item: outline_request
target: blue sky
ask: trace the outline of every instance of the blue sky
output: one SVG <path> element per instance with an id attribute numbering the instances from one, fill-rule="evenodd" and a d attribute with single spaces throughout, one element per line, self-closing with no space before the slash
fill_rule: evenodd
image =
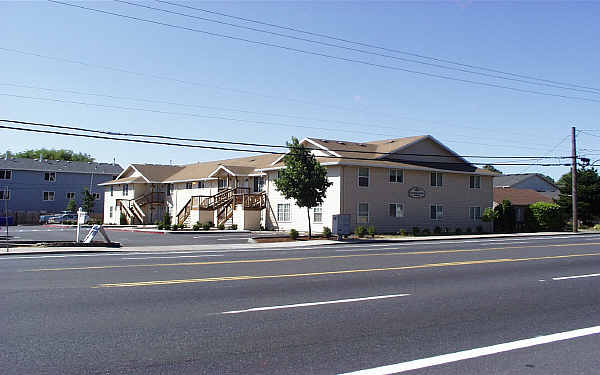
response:
<path id="1" fill-rule="evenodd" d="M 600 129 L 600 103 L 536 95 L 433 78 L 303 54 L 139 22 L 46 2 L 2 1 L 0 7 L 4 22 L 0 23 L 0 105 L 2 118 L 63 124 L 98 129 L 275 144 L 283 144 L 293 136 L 365 141 L 429 133 L 462 155 L 570 155 L 570 126 L 580 129 Z M 420 54 L 600 89 L 600 51 L 598 46 L 600 2 L 486 2 L 459 0 L 444 2 L 288 2 L 188 2 L 182 3 L 212 10 Z M 188 27 L 385 65 L 544 92 L 600 100 L 600 93 L 571 91 L 500 80 L 307 43 L 158 12 L 109 1 L 90 1 L 77 4 Z M 13 151 L 41 147 L 66 148 L 89 153 L 101 161 L 177 164 L 247 155 L 238 153 L 80 139 L 0 130 L 3 147 Z M 500 167 L 505 173 L 542 172 L 556 178 L 569 170 L 565 167 Z M 146 0 L 147 5 L 260 28 L 264 27 Z M 175 103 L 180 105 L 43 90 L 19 86 L 28 86 Z M 578 141 L 581 149 L 600 149 L 600 138 L 581 133 Z M 10 49 L 87 62 L 87 66 L 11 52 L 2 49 Z M 90 103 L 85 105 L 22 98 L 14 95 Z M 96 67 L 107 66 L 142 73 L 130 74 Z M 136 108 L 144 111 L 103 107 L 97 105 Z M 168 77 L 185 82 L 153 78 Z M 270 29 L 302 37 L 292 32 Z M 590 158 L 600 159 L 598 151 Z M 213 118 L 226 117 L 237 121 Z"/>

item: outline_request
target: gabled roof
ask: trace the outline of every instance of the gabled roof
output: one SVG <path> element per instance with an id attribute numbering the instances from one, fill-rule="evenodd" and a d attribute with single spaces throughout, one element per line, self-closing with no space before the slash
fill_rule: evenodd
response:
<path id="1" fill-rule="evenodd" d="M 269 166 L 280 155 L 274 154 L 261 154 L 247 157 L 196 163 L 184 166 L 182 169 L 168 177 L 164 182 L 177 182 L 190 181 L 202 179 L 212 178 L 212 174 L 220 167 L 223 166 L 236 175 L 248 175 L 254 173 L 258 169 Z"/>
<path id="2" fill-rule="evenodd" d="M 553 202 L 552 198 L 545 195 L 537 192 L 531 189 L 524 189 L 502 188 L 493 188 L 493 199 L 495 203 L 500 203 L 504 200 L 509 200 L 514 205 L 529 205 L 538 202 Z"/>
<path id="3" fill-rule="evenodd" d="M 367 142 L 356 142 L 333 140 L 327 139 L 309 138 L 305 139 L 319 146 L 323 149 L 332 150 L 332 156 L 338 155 L 343 158 L 378 159 L 385 157 L 385 153 L 390 153 L 398 149 L 415 143 L 428 137 L 429 136 L 416 136 L 410 137 Z"/>
<path id="4" fill-rule="evenodd" d="M 552 186 L 557 190 L 559 189 L 555 184 L 551 183 L 544 179 L 543 175 L 536 173 L 526 173 L 524 174 L 512 174 L 502 175 L 494 177 L 493 182 L 493 187 L 511 187 L 520 183 L 530 178 L 535 177 L 539 178 L 543 180 L 547 183 Z"/>
<path id="5" fill-rule="evenodd" d="M 0 169 L 36 171 L 50 172 L 81 173 L 114 175 L 118 175 L 122 170 L 121 165 L 109 163 L 85 162 L 56 160 L 45 160 L 22 158 L 0 158 Z"/>
<path id="6" fill-rule="evenodd" d="M 116 185 L 120 184 L 139 183 L 147 183 L 147 182 L 144 178 L 140 176 L 135 176 L 137 177 L 128 177 L 109 181 L 104 183 L 98 184 L 99 186 Z"/>
<path id="7" fill-rule="evenodd" d="M 141 174 L 148 182 L 153 183 L 159 183 L 165 180 L 170 176 L 184 168 L 185 167 L 180 166 L 168 165 L 146 164 L 132 164 L 131 166 Z"/>

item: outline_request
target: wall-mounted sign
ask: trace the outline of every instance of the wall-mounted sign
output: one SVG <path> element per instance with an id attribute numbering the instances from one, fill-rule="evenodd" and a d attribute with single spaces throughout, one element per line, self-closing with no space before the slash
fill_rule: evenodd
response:
<path id="1" fill-rule="evenodd" d="M 421 187 L 416 186 L 411 188 L 408 191 L 408 196 L 411 198 L 417 199 L 421 199 L 425 197 L 426 194 L 424 189 Z"/>

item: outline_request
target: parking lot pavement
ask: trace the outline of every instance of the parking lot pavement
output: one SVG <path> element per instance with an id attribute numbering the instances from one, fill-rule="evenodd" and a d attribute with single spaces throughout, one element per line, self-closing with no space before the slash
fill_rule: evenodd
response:
<path id="1" fill-rule="evenodd" d="M 120 242 L 123 247 L 134 246 L 156 246 L 179 245 L 223 244 L 236 244 L 247 243 L 251 233 L 244 232 L 236 233 L 222 233 L 218 235 L 208 234 L 189 233 L 165 234 L 121 231 L 107 230 L 107 233 L 111 241 Z M 13 227 L 9 227 L 9 240 L 48 241 L 75 241 L 76 229 L 67 227 L 35 226 L 17 226 Z M 80 235 L 81 239 L 88 233 L 89 228 L 82 228 Z"/>

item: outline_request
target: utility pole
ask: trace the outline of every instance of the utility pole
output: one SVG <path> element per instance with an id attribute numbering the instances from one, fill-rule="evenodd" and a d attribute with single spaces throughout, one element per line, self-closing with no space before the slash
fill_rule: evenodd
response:
<path id="1" fill-rule="evenodd" d="M 576 138 L 576 128 L 572 126 L 572 210 L 573 226 L 572 228 L 573 232 L 578 232 L 578 227 L 577 204 L 577 161 Z"/>
<path id="2" fill-rule="evenodd" d="M 9 191 L 8 186 L 7 186 L 4 191 L 4 197 L 3 197 L 5 201 L 5 215 L 6 235 L 6 239 L 5 237 L 6 243 L 6 252 L 9 252 L 8 239 L 9 234 L 9 230 L 8 225 L 9 225 L 8 220 L 8 199 Z"/>

